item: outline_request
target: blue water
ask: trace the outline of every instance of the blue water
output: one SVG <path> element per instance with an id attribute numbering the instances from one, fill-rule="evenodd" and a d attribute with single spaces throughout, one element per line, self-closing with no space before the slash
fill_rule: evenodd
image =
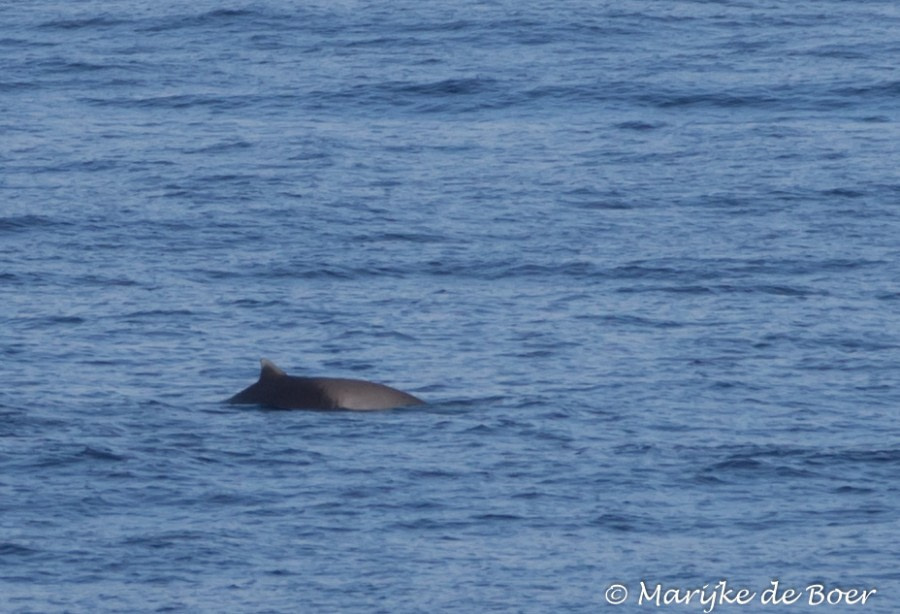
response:
<path id="1" fill-rule="evenodd" d="M 691 1 L 551 2 L 121 2 L 32 0 L 0 8 L 0 612 L 703 612 L 702 604 L 639 604 L 640 584 L 687 591 L 720 583 L 757 592 L 751 604 L 716 606 L 721 612 L 896 612 L 900 606 L 900 182 L 900 9 L 893 0 L 794 2 Z M 390 384 L 430 401 L 424 408 L 369 413 L 277 411 L 221 403 L 256 379 L 263 355 L 295 374 L 357 377 Z M 865 604 L 763 606 L 760 593 L 774 581 L 791 588 L 877 589 Z M 613 583 L 631 592 L 617 609 L 605 601 Z"/>

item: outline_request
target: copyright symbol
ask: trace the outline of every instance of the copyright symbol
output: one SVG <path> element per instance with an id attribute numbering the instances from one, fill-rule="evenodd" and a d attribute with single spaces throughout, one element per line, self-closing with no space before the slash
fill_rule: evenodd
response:
<path id="1" fill-rule="evenodd" d="M 605 592 L 605 598 L 608 603 L 612 605 L 619 605 L 625 602 L 628 596 L 628 588 L 621 584 L 611 584 Z"/>

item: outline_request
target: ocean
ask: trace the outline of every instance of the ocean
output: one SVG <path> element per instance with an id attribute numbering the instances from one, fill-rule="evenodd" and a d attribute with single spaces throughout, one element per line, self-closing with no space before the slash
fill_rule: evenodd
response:
<path id="1" fill-rule="evenodd" d="M 895 1 L 621 0 L 392 2 L 338 1 L 121 2 L 30 0 L 0 6 L 0 611 L 14 614 L 69 612 L 520 612 L 889 612 L 900 610 L 900 167 L 900 8 Z M 349 377 L 385 383 L 427 400 L 427 406 L 374 412 L 288 411 L 223 403 L 256 379 L 264 356 L 294 375 Z"/>

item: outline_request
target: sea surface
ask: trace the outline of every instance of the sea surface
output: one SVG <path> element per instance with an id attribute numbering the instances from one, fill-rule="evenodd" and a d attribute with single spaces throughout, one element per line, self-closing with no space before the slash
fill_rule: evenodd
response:
<path id="1" fill-rule="evenodd" d="M 0 613 L 108 612 L 387 613 L 794 612 L 890 614 L 900 611 L 900 7 L 895 0 L 345 1 L 25 1 L 0 4 Z M 372 412 L 282 411 L 222 402 L 257 379 L 262 356 L 294 374 L 354 377 L 386 383 L 428 400 L 426 407 Z"/>

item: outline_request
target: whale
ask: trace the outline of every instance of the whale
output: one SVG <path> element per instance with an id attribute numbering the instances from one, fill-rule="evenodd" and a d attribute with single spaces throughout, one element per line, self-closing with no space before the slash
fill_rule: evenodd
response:
<path id="1" fill-rule="evenodd" d="M 382 410 L 400 407 L 426 404 L 422 400 L 412 395 L 385 385 L 364 380 L 322 377 L 301 377 L 289 375 L 270 360 L 262 358 L 259 380 L 226 401 L 232 404 L 254 404 L 280 409 L 339 410 Z"/>

